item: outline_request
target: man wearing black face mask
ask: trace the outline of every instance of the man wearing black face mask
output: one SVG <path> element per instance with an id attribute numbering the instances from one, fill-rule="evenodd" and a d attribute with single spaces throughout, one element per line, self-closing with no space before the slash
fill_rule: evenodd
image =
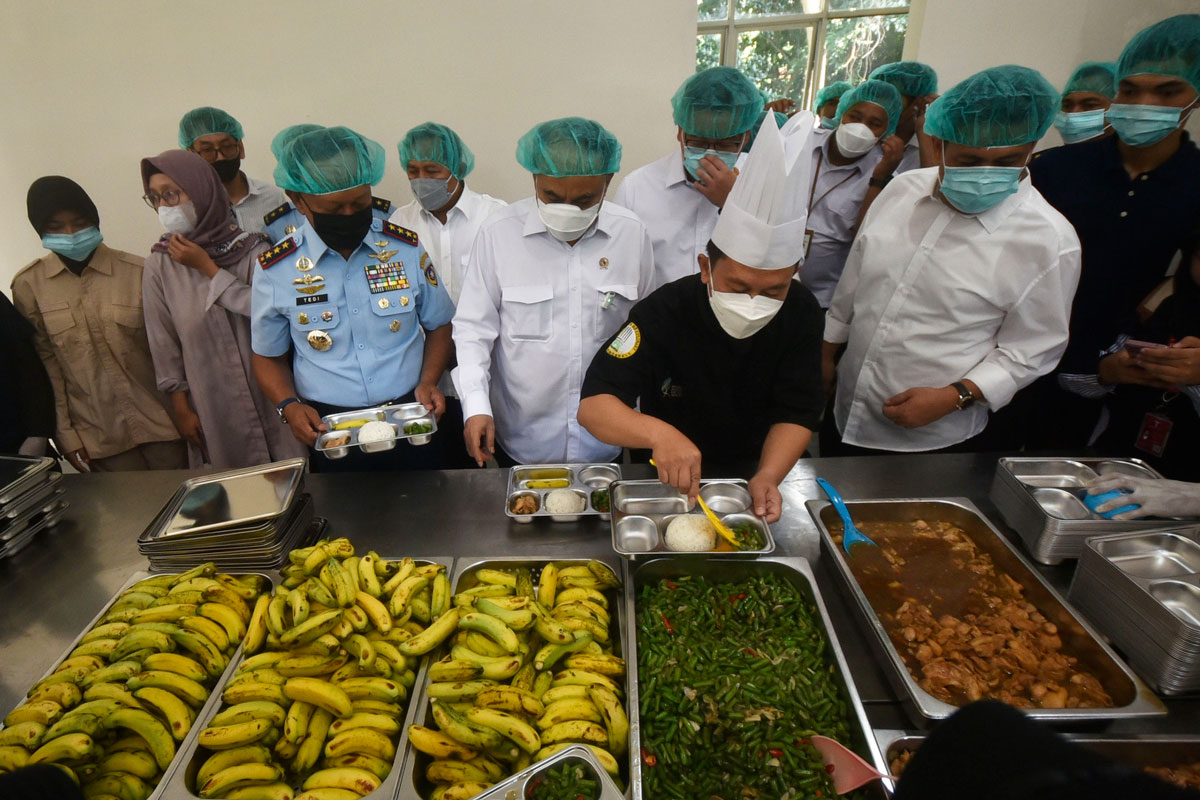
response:
<path id="1" fill-rule="evenodd" d="M 275 185 L 247 176 L 240 168 L 245 155 L 242 126 L 236 119 L 223 110 L 212 107 L 199 107 L 188 112 L 180 119 L 179 134 L 179 147 L 199 154 L 214 167 L 230 198 L 234 214 L 241 229 L 251 233 L 264 232 L 264 215 L 285 203 L 284 194 Z"/>

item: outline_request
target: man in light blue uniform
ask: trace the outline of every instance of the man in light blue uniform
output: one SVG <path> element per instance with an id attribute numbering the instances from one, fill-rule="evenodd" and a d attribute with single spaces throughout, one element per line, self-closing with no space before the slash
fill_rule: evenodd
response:
<path id="1" fill-rule="evenodd" d="M 325 429 L 321 416 L 392 402 L 419 402 L 440 417 L 446 405 L 437 385 L 454 350 L 449 327 L 455 310 L 431 260 L 412 231 L 373 217 L 370 187 L 382 179 L 386 158 L 380 145 L 348 129 L 337 127 L 308 131 L 282 147 L 274 178 L 291 196 L 306 223 L 262 255 L 253 285 L 252 342 L 256 378 L 298 440 L 312 447 Z M 436 435 L 428 448 L 401 443 L 384 453 L 366 454 L 355 448 L 344 459 L 332 460 L 317 454 L 313 467 L 323 471 L 439 468 L 443 462 L 440 440 L 457 432 Z"/>

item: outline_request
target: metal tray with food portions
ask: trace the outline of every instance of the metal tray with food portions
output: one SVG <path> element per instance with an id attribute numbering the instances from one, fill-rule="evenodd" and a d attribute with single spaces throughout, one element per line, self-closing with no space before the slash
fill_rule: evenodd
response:
<path id="1" fill-rule="evenodd" d="M 614 463 L 604 464 L 565 464 L 521 465 L 510 468 L 505 507 L 506 515 L 520 523 L 530 523 L 536 518 L 548 517 L 557 522 L 570 522 L 589 515 L 608 519 L 610 507 L 610 486 L 621 477 L 620 466 Z"/>
<path id="2" fill-rule="evenodd" d="M 756 560 L 717 558 L 700 559 L 668 557 L 632 565 L 625 595 L 629 625 L 625 653 L 638 672 L 628 704 L 638 712 L 633 718 L 631 750 L 636 754 L 632 779 L 632 800 L 668 797 L 731 797 L 725 789 L 736 786 L 738 797 L 834 797 L 830 776 L 808 737 L 818 734 L 833 738 L 881 770 L 883 761 L 809 562 L 801 557 L 769 557 Z M 884 787 L 876 782 L 848 795 L 855 798 L 885 798 Z"/>
<path id="3" fill-rule="evenodd" d="M 53 763 L 70 770 L 87 794 L 158 798 L 180 762 L 187 738 L 196 732 L 195 721 L 217 706 L 220 685 L 241 648 L 251 607 L 272 586 L 269 576 L 253 573 L 230 575 L 217 573 L 210 563 L 179 574 L 134 573 L 29 692 L 25 701 L 7 714 L 0 732 L 0 770 L 36 763 Z"/>
<path id="4" fill-rule="evenodd" d="M 621 559 L 548 561 L 544 559 L 515 557 L 499 559 L 459 558 L 453 582 L 456 633 L 434 653 L 423 683 L 418 685 L 419 712 L 408 732 L 409 753 L 399 797 L 428 800 L 445 795 L 467 797 L 494 788 L 574 745 L 586 746 L 595 761 L 620 787 L 628 784 L 630 771 L 631 681 L 623 655 L 627 638 L 626 610 L 622 592 L 624 569 Z"/>
<path id="5" fill-rule="evenodd" d="M 806 504 L 820 532 L 825 551 L 868 631 L 870 642 L 914 722 L 923 726 L 948 716 L 965 703 L 988 696 L 1009 703 L 1035 718 L 1061 722 L 1082 722 L 1166 714 L 1165 706 L 1096 633 L 1041 577 L 968 499 L 962 498 L 851 500 L 847 505 L 855 526 L 879 545 L 857 544 L 847 556 L 841 544 L 842 524 L 832 504 L 812 499 Z"/>
<path id="6" fill-rule="evenodd" d="M 420 402 L 400 404 L 391 404 L 359 410 L 328 415 L 320 419 L 329 429 L 318 437 L 315 449 L 331 459 L 341 458 L 347 455 L 351 447 L 358 447 L 365 453 L 383 452 L 394 448 L 397 441 L 406 441 L 412 445 L 427 445 L 438 430 L 436 416 Z"/>
<path id="7" fill-rule="evenodd" d="M 767 521 L 754 514 L 747 482 L 739 479 L 714 479 L 701 481 L 700 495 L 713 513 L 730 529 L 737 545 L 720 535 L 698 504 L 689 510 L 687 496 L 657 480 L 618 481 L 611 488 L 613 549 L 629 558 L 662 556 L 669 553 L 716 554 L 731 556 L 756 557 L 774 552 L 775 543 Z"/>

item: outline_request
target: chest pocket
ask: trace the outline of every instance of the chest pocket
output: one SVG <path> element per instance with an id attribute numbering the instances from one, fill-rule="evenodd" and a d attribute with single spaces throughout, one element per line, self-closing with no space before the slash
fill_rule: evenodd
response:
<path id="1" fill-rule="evenodd" d="M 64 302 L 52 304 L 39 305 L 43 323 L 50 337 L 57 337 L 65 334 L 76 325 L 69 303 Z"/>
<path id="2" fill-rule="evenodd" d="M 516 286 L 502 287 L 501 310 L 501 327 L 512 341 L 547 341 L 551 338 L 553 329 L 553 289 L 549 286 Z"/>
<path id="3" fill-rule="evenodd" d="M 370 303 L 372 312 L 377 316 L 389 319 L 397 315 L 412 313 L 416 308 L 416 298 L 411 290 L 400 290 L 380 294 L 370 295 Z"/>
<path id="4" fill-rule="evenodd" d="M 596 296 L 600 311 L 595 315 L 596 323 L 595 335 L 600 338 L 606 338 L 615 333 L 626 320 L 633 306 L 639 298 L 638 287 L 634 285 L 617 284 L 598 286 Z"/>
<path id="5" fill-rule="evenodd" d="M 139 329 L 144 327 L 144 318 L 142 308 L 135 306 L 114 303 L 105 305 L 105 317 L 121 327 L 128 329 Z"/>
<path id="6" fill-rule="evenodd" d="M 292 327 L 301 332 L 301 338 L 310 330 L 327 330 L 336 328 L 340 321 L 340 313 L 338 307 L 332 303 L 324 303 L 308 306 L 296 307 L 292 316 Z"/>

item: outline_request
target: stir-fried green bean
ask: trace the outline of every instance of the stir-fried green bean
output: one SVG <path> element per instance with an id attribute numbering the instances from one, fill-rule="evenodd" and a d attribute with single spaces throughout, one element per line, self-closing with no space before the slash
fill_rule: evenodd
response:
<path id="1" fill-rule="evenodd" d="M 578 764 L 565 764 L 547 770 L 535 778 L 526 788 L 526 796 L 528 800 L 595 800 L 599 795 L 599 784 L 586 769 Z"/>
<path id="2" fill-rule="evenodd" d="M 818 612 L 789 582 L 766 575 L 739 582 L 714 583 L 702 578 L 681 578 L 642 588 L 637 607 L 638 660 L 644 796 L 650 798 L 777 798 L 784 800 L 833 797 L 832 785 L 821 758 L 807 738 L 817 733 L 850 743 L 849 711 L 836 682 Z"/>

